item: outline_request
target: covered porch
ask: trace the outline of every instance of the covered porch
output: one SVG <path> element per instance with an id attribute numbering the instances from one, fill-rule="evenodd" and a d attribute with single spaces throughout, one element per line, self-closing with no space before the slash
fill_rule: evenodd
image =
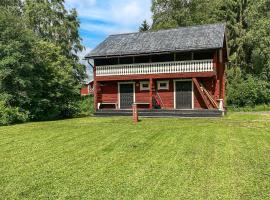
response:
<path id="1" fill-rule="evenodd" d="M 155 77 L 147 79 L 128 80 L 118 81 L 120 80 L 112 81 L 104 81 L 96 82 L 97 86 L 95 98 L 95 102 L 96 110 L 131 110 L 133 104 L 137 104 L 138 108 L 142 110 L 201 110 L 205 109 L 216 110 L 220 108 L 219 102 L 220 104 L 219 96 L 215 93 L 217 80 L 213 77 L 209 77 L 177 78 L 158 78 Z"/>

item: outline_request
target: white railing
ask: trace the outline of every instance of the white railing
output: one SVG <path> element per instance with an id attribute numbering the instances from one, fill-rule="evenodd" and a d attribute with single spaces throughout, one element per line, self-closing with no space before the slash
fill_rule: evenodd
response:
<path id="1" fill-rule="evenodd" d="M 132 64 L 115 65 L 97 66 L 96 71 L 96 75 L 99 76 L 103 76 L 124 75 L 149 74 L 175 73 L 199 72 L 210 72 L 214 71 L 214 69 L 213 60 L 193 60 L 191 61 L 182 61 L 168 62 L 154 63 Z"/>

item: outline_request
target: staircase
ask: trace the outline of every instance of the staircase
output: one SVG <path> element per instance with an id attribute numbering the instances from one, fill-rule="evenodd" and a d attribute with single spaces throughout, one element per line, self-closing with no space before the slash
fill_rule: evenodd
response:
<path id="1" fill-rule="evenodd" d="M 204 86 L 204 85 L 197 80 L 197 78 L 193 78 L 193 82 L 199 93 L 203 101 L 207 108 L 208 109 L 218 109 L 218 105 L 217 103 L 212 96 Z"/>
<path id="2" fill-rule="evenodd" d="M 218 108 L 218 104 L 217 103 L 212 96 L 201 83 L 201 89 L 207 97 L 208 101 L 210 102 L 212 107 L 216 109 Z"/>

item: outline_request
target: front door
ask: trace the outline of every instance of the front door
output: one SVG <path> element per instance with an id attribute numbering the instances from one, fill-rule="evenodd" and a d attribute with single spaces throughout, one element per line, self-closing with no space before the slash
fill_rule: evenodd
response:
<path id="1" fill-rule="evenodd" d="M 175 98 L 176 109 L 192 109 L 192 81 L 176 81 L 175 84 Z"/>
<path id="2" fill-rule="evenodd" d="M 132 107 L 132 105 L 134 101 L 134 87 L 133 83 L 127 83 L 123 84 L 123 83 L 119 85 L 120 93 L 120 109 L 131 109 Z"/>

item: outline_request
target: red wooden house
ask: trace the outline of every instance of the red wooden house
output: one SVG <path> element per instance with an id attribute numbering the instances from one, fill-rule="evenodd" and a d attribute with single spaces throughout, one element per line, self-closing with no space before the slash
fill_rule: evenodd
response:
<path id="1" fill-rule="evenodd" d="M 94 81 L 90 81 L 84 84 L 83 85 L 80 91 L 81 96 L 86 96 L 95 94 L 94 93 L 94 86 L 93 88 L 94 84 Z"/>
<path id="2" fill-rule="evenodd" d="M 130 115 L 132 104 L 137 104 L 141 115 L 150 116 L 168 115 L 169 116 L 220 116 L 224 110 L 225 88 L 225 67 L 228 60 L 228 53 L 225 30 L 225 24 L 213 24 L 200 26 L 184 27 L 174 29 L 137 33 L 119 34 L 110 36 L 85 57 L 87 59 L 94 59 L 94 86 L 95 90 L 94 94 L 96 115 Z"/>

